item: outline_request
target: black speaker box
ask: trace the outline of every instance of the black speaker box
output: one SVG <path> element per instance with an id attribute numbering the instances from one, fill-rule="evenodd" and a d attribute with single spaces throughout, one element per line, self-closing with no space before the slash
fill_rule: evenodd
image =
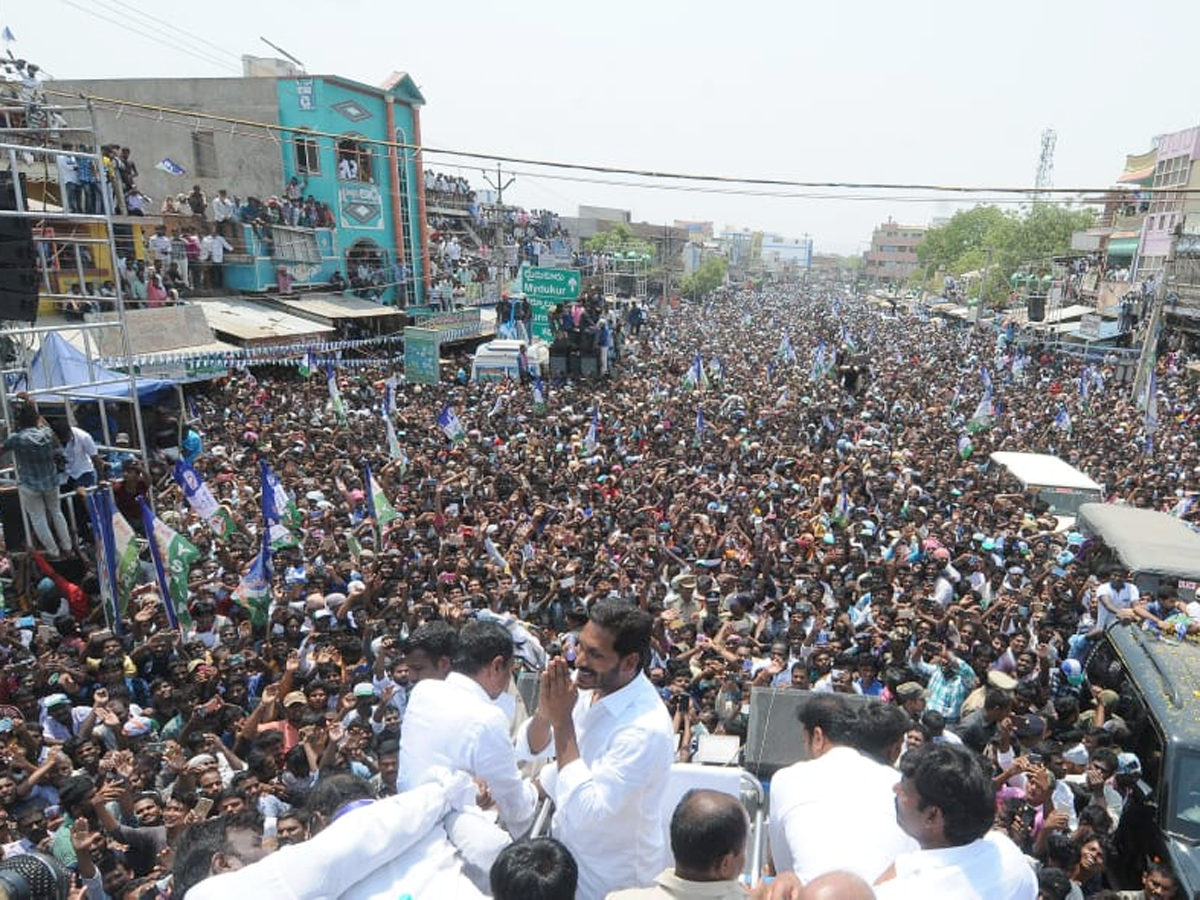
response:
<path id="1" fill-rule="evenodd" d="M 801 725 L 798 719 L 799 712 L 812 697 L 817 695 L 812 692 L 785 688 L 772 688 L 754 687 L 751 692 L 746 744 L 744 750 L 744 768 L 761 778 L 768 778 L 779 769 L 805 759 Z M 837 695 L 850 704 L 862 705 L 870 699 L 857 694 Z"/>
<path id="2" fill-rule="evenodd" d="M 1041 322 L 1045 319 L 1046 307 L 1046 295 L 1040 294 L 1032 294 L 1028 296 L 1027 313 L 1029 322 Z"/>
<path id="3" fill-rule="evenodd" d="M 560 354 L 552 351 L 550 357 L 550 377 L 556 379 L 562 379 L 567 377 L 569 365 L 569 355 L 564 353 Z"/>
<path id="4" fill-rule="evenodd" d="M 590 353 L 581 353 L 579 357 L 581 377 L 593 378 L 598 377 L 600 373 L 599 358 L 596 353 L 588 352 Z"/>
<path id="5" fill-rule="evenodd" d="M 0 523 L 3 527 L 5 543 L 8 552 L 17 552 L 25 550 L 28 544 L 28 540 L 24 524 L 19 496 L 16 486 L 0 488 Z"/>

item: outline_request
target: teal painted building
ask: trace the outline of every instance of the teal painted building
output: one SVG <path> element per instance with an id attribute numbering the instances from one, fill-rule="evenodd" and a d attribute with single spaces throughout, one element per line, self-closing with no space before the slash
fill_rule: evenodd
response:
<path id="1" fill-rule="evenodd" d="M 336 220 L 335 241 L 340 272 L 348 281 L 369 280 L 384 302 L 406 305 L 424 304 L 428 254 L 425 244 L 423 173 L 418 155 L 408 146 L 389 146 L 386 142 L 411 146 L 420 142 L 419 108 L 426 102 L 409 75 L 398 73 L 381 89 L 334 76 L 277 79 L 284 184 L 296 178 L 303 193 L 329 205 Z M 328 269 L 329 260 L 322 259 L 321 269 Z"/>

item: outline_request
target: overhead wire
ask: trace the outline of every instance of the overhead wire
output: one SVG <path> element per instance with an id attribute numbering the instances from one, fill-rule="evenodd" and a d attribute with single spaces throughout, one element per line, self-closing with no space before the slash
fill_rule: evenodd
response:
<path id="1" fill-rule="evenodd" d="M 146 31 L 127 21 L 120 21 L 75 0 L 62 0 L 63 3 L 86 14 L 112 24 L 146 39 L 158 43 L 162 42 L 162 37 Z M 172 49 L 222 69 L 235 70 L 240 74 L 241 68 L 230 63 L 224 62 L 210 55 L 188 47 L 173 47 Z M 114 12 L 110 8 L 106 8 L 110 12 Z"/>
<path id="2" fill-rule="evenodd" d="M 674 190 L 802 199 L 882 199 L 858 195 L 806 194 L 782 193 L 783 188 L 795 191 L 834 191 L 919 192 L 935 195 L 927 199 L 919 196 L 895 198 L 903 202 L 935 202 L 946 199 L 946 195 L 958 195 L 965 198 L 996 197 L 988 202 L 1027 202 L 1029 198 L 1051 195 L 1086 201 L 1087 195 L 1113 195 L 1118 189 L 1111 187 L 1040 188 L 1027 186 L 975 186 L 910 182 L 821 181 L 714 174 L 691 173 L 601 165 L 591 163 L 541 159 L 415 144 L 408 142 L 354 135 L 354 140 L 360 144 L 411 151 L 416 154 L 532 166 L 541 169 L 634 177 L 645 181 L 612 184 L 642 189 Z M 245 119 L 230 116 L 89 94 L 71 94 L 47 88 L 47 93 L 82 98 L 97 105 L 129 110 L 144 110 L 161 115 L 175 115 L 191 123 L 218 122 L 235 128 L 240 126 L 271 134 L 302 135 L 309 139 L 324 138 L 335 143 L 346 138 L 344 134 Z M 1168 194 L 1174 196 L 1200 194 L 1200 188 L 1173 186 L 1138 188 L 1141 195 Z M 525 177 L 557 178 L 561 180 L 586 181 L 586 176 L 555 176 L 546 171 L 536 174 L 526 173 Z M 1014 194 L 1018 200 L 1000 199 Z M 607 184 L 606 180 L 596 179 L 594 183 Z"/>
<path id="3" fill-rule="evenodd" d="M 102 5 L 108 3 L 125 9 L 137 16 L 169 29 L 191 41 L 198 42 L 232 58 L 240 70 L 241 64 L 241 55 L 204 38 L 173 23 L 155 16 L 132 4 L 119 0 L 91 0 L 93 4 Z"/>

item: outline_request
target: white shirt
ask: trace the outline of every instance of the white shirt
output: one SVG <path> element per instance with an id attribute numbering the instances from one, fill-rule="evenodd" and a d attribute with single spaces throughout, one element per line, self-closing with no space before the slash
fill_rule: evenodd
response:
<path id="1" fill-rule="evenodd" d="M 601 900 L 617 889 L 650 886 L 662 868 L 665 853 L 661 804 L 675 748 L 671 719 L 661 698 L 644 674 L 640 674 L 626 686 L 593 702 L 593 691 L 581 689 L 572 714 L 580 757 L 557 772 L 551 766 L 541 771 L 542 786 L 556 803 L 551 832 L 570 849 L 579 867 L 578 900 Z M 517 733 L 517 756 L 522 759 L 547 758 L 554 750 L 553 740 L 541 755 L 529 750 L 527 721 Z"/>
<path id="2" fill-rule="evenodd" d="M 992 830 L 984 837 L 964 846 L 933 850 L 921 850 L 899 857 L 895 862 L 896 877 L 875 886 L 877 900 L 925 900 L 944 897 L 959 900 L 1036 900 L 1038 891 L 1036 876 L 1028 861 L 1008 837 Z"/>
<path id="3" fill-rule="evenodd" d="M 512 834 L 521 834 L 533 819 L 538 797 L 536 788 L 519 774 L 507 717 L 474 679 L 454 671 L 443 681 L 426 678 L 413 687 L 407 707 L 400 743 L 400 790 L 406 790 L 427 780 L 430 769 L 434 766 L 464 772 L 485 782 L 497 806 L 501 821 Z"/>
<path id="4" fill-rule="evenodd" d="M 896 769 L 879 764 L 849 747 L 835 747 L 816 759 L 792 764 L 773 775 L 770 788 L 770 842 L 777 872 L 794 871 L 804 883 L 828 871 L 851 871 L 870 883 L 880 876 L 899 855 L 917 850 L 919 845 L 901 829 L 896 820 L 894 786 L 901 776 Z"/>
<path id="5" fill-rule="evenodd" d="M 233 215 L 236 210 L 236 206 L 231 198 L 223 198 L 219 194 L 211 203 L 215 222 L 221 222 L 232 219 Z"/>
<path id="6" fill-rule="evenodd" d="M 399 897 L 475 900 L 484 896 L 468 879 L 440 821 L 450 810 L 474 801 L 474 786 L 466 776 L 460 774 L 439 784 L 431 783 L 407 793 L 380 800 L 343 815 L 307 842 L 279 849 L 255 864 L 205 880 L 187 892 L 186 900 L 225 900 L 230 897 L 287 898 L 291 900 L 326 900 L 333 897 L 348 900 L 395 900 Z"/>
<path id="7" fill-rule="evenodd" d="M 1120 610 L 1128 609 L 1141 598 L 1139 590 L 1133 583 L 1126 582 L 1119 591 L 1115 590 L 1111 582 L 1107 582 L 1096 589 L 1097 607 L 1097 627 L 1103 630 L 1118 619 L 1105 605 L 1104 600 L 1115 609 Z"/>
<path id="8" fill-rule="evenodd" d="M 69 479 L 78 478 L 85 474 L 96 472 L 91 458 L 99 454 L 94 441 L 89 433 L 82 429 L 71 426 L 72 438 L 63 449 L 65 461 L 65 473 Z"/>
<path id="9" fill-rule="evenodd" d="M 224 252 L 230 252 L 234 249 L 223 236 L 218 234 L 208 234 L 201 241 L 202 248 L 201 259 L 209 259 L 215 264 L 223 264 Z"/>

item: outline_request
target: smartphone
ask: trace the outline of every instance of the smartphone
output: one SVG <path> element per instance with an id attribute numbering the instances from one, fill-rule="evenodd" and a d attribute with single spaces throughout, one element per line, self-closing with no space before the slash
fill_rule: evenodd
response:
<path id="1" fill-rule="evenodd" d="M 1043 758 L 1040 753 L 1030 752 L 1027 756 L 1030 763 L 1034 765 L 1041 765 L 1043 762 Z"/>
<path id="2" fill-rule="evenodd" d="M 202 797 L 197 802 L 194 809 L 197 819 L 202 820 L 207 818 L 213 806 L 213 799 L 206 797 Z"/>

